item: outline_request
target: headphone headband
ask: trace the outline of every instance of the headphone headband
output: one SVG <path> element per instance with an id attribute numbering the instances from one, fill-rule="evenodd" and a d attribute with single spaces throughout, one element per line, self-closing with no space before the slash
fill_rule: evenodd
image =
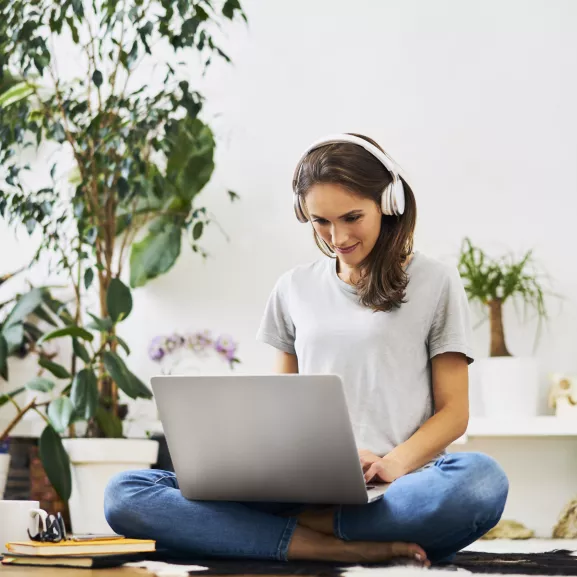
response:
<path id="1" fill-rule="evenodd" d="M 318 140 L 311 144 L 301 156 L 295 169 L 292 186 L 293 190 L 295 210 L 298 220 L 306 223 L 308 219 L 302 209 L 296 188 L 303 162 L 310 152 L 318 148 L 335 143 L 351 143 L 362 147 L 380 161 L 392 177 L 392 183 L 388 185 L 382 193 L 381 204 L 381 209 L 384 214 L 390 215 L 394 214 L 398 215 L 403 214 L 405 206 L 405 198 L 402 180 L 408 182 L 406 178 L 398 164 L 387 154 L 363 138 L 347 134 L 333 134 Z"/>

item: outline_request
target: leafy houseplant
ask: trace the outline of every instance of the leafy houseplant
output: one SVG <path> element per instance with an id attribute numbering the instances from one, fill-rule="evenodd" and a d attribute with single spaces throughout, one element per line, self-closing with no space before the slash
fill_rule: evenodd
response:
<path id="1" fill-rule="evenodd" d="M 465 238 L 462 244 L 458 263 L 458 267 L 469 301 L 478 303 L 489 313 L 490 327 L 490 358 L 481 361 L 481 384 L 486 416 L 498 418 L 525 417 L 534 417 L 538 412 L 538 369 L 536 359 L 532 357 L 513 357 L 508 350 L 505 339 L 502 310 L 504 303 L 511 299 L 515 303 L 520 300 L 524 304 L 525 316 L 529 307 L 536 310 L 539 322 L 537 336 L 538 338 L 542 320 L 547 319 L 544 288 L 534 264 L 530 250 L 519 259 L 509 256 L 491 258 L 481 249 L 473 245 L 469 238 Z"/>
<path id="2" fill-rule="evenodd" d="M 539 280 L 539 274 L 535 272 L 531 250 L 517 260 L 510 256 L 491 258 L 480 248 L 473 245 L 469 238 L 464 238 L 459 256 L 458 267 L 461 277 L 465 282 L 465 289 L 470 302 L 475 302 L 488 309 L 490 325 L 490 357 L 511 356 L 506 344 L 502 316 L 503 305 L 508 300 L 520 299 L 526 308 L 534 308 L 540 321 L 547 318 L 547 313 L 544 298 L 544 290 Z"/>
<path id="3" fill-rule="evenodd" d="M 54 298 L 48 287 L 32 287 L 26 292 L 19 294 L 0 304 L 0 377 L 8 382 L 9 377 L 8 358 L 13 357 L 23 358 L 31 354 L 37 355 L 40 371 L 44 371 L 44 367 L 50 366 L 55 353 L 46 350 L 40 343 L 45 334 L 45 330 L 39 326 L 40 321 L 54 325 L 58 322 L 66 323 L 71 322 L 72 318 L 62 302 Z M 50 392 L 53 387 L 53 383 L 47 379 L 39 377 L 30 380 L 25 386 L 4 394 L 0 394 L 0 407 L 12 402 L 17 410 L 17 416 L 4 432 L 0 431 L 0 442 L 4 441 L 10 432 L 27 410 L 36 409 L 45 406 L 31 402 L 23 411 L 16 402 L 14 398 L 26 390 L 43 393 Z M 2 285 L 21 271 L 0 276 L 0 285 Z"/>
<path id="4" fill-rule="evenodd" d="M 237 0 L 217 3 L 210 0 L 0 0 L 0 214 L 12 224 L 21 225 L 42 238 L 35 260 L 49 256 L 51 270 L 67 275 L 74 294 L 69 316 L 42 339 L 71 338 L 73 351 L 67 367 L 52 361 L 41 366 L 67 384 L 61 395 L 48 405 L 48 424 L 40 438 L 40 454 L 49 478 L 62 499 L 68 500 L 71 490 L 69 462 L 59 434 L 74 436 L 77 421 L 87 421 L 86 435 L 90 437 L 121 437 L 122 427 L 118 388 L 131 398 L 151 397 L 149 389 L 128 369 L 119 351 L 131 352 L 117 333 L 117 325 L 132 312 L 131 289 L 120 280 L 126 260 L 130 261 L 130 285 L 136 288 L 170 270 L 180 254 L 183 237 L 188 239 L 194 251 L 207 257 L 198 241 L 213 218 L 204 207 L 196 207 L 196 198 L 212 176 L 215 142 L 210 127 L 200 119 L 204 99 L 187 81 L 184 58 L 200 57 L 206 70 L 214 56 L 230 60 L 218 45 L 213 33 L 223 19 L 246 18 Z M 23 160 L 23 151 L 29 147 L 49 146 L 58 160 L 51 165 L 49 180 L 33 189 L 25 178 L 32 168 Z M 64 62 L 56 62 L 55 44 L 68 41 L 85 68 L 82 76 L 66 78 Z M 164 79 L 156 89 L 146 76 L 138 85 L 135 71 L 146 61 L 164 69 Z M 91 289 L 97 293 L 99 311 L 85 312 L 85 297 Z M 170 62 L 161 58 L 169 51 Z M 231 201 L 239 196 L 228 191 Z"/>
<path id="5" fill-rule="evenodd" d="M 49 362 L 53 354 L 37 345 L 44 332 L 38 325 L 38 321 L 59 310 L 62 303 L 53 298 L 47 287 L 31 287 L 28 291 L 14 296 L 0 304 L 0 377 L 7 381 L 9 376 L 8 357 L 24 358 L 30 354 L 37 354 L 40 363 Z M 37 410 L 45 420 L 47 417 L 39 411 L 46 407 L 46 403 L 36 403 L 36 398 L 22 409 L 14 397 L 27 390 L 33 392 L 48 392 L 51 382 L 41 378 L 32 378 L 26 385 L 8 393 L 0 394 L 0 408 L 8 403 L 16 407 L 17 415 L 8 425 L 4 433 L 0 428 L 0 498 L 3 498 L 11 458 L 9 451 L 10 441 L 8 434 L 18 422 L 23 414 L 29 410 Z M 21 271 L 0 276 L 0 285 L 3 285 Z M 64 317 L 66 312 L 60 309 L 59 314 Z"/>

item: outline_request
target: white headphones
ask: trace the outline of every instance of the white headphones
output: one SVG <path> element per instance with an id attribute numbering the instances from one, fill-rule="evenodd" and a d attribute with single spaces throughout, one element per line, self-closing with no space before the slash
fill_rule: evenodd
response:
<path id="1" fill-rule="evenodd" d="M 398 164 L 388 155 L 372 144 L 364 139 L 356 136 L 345 134 L 338 134 L 325 137 L 311 144 L 302 155 L 296 167 L 293 179 L 293 189 L 295 214 L 300 222 L 305 223 L 308 219 L 300 201 L 300 196 L 295 192 L 303 161 L 311 151 L 326 145 L 336 143 L 351 143 L 361 146 L 379 160 L 392 176 L 392 181 L 384 190 L 381 197 L 381 210 L 384 215 L 400 215 L 404 213 L 405 205 L 405 195 L 402 179 L 407 182 L 406 178 Z"/>

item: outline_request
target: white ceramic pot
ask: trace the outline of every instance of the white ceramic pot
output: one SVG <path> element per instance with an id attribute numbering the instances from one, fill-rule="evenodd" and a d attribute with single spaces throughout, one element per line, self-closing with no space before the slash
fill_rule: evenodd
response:
<path id="1" fill-rule="evenodd" d="M 126 470 L 146 469 L 157 461 L 159 445 L 157 441 L 145 439 L 72 438 L 62 440 L 71 462 L 72 476 L 72 493 L 69 501 L 70 519 L 73 533 L 93 533 L 110 534 L 114 533 L 106 521 L 104 514 L 104 492 L 109 480 L 116 474 Z"/>
<path id="2" fill-rule="evenodd" d="M 7 478 L 9 470 L 10 460 L 11 459 L 10 455 L 6 453 L 6 454 L 2 453 L 0 456 L 0 499 L 3 499 L 6 485 Z"/>
<path id="3" fill-rule="evenodd" d="M 527 418 L 535 417 L 538 413 L 538 397 L 539 393 L 538 370 L 536 359 L 529 357 L 493 357 L 479 360 L 479 368 L 484 410 L 485 417 L 498 419 Z"/>

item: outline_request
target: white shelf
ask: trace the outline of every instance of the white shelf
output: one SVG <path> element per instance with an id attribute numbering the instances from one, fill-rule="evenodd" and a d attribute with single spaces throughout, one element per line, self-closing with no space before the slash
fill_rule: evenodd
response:
<path id="1" fill-rule="evenodd" d="M 466 438 L 493 437 L 577 437 L 577 419 L 563 418 L 552 416 L 539 416 L 528 419 L 520 419 L 498 420 L 481 417 L 471 417 L 466 435 L 454 443 L 461 443 L 466 442 Z M 12 436 L 39 436 L 44 427 L 44 422 L 21 421 Z M 148 421 L 141 426 L 151 432 L 163 432 L 161 421 Z M 9 423 L 0 419 L 0 430 Z"/>
<path id="2" fill-rule="evenodd" d="M 562 418 L 554 416 L 538 416 L 533 418 L 498 420 L 480 417 L 474 417 L 470 418 L 469 424 L 466 435 L 454 442 L 461 443 L 466 442 L 466 438 L 485 437 L 568 437 L 577 436 L 577 419 L 567 418 Z"/>

